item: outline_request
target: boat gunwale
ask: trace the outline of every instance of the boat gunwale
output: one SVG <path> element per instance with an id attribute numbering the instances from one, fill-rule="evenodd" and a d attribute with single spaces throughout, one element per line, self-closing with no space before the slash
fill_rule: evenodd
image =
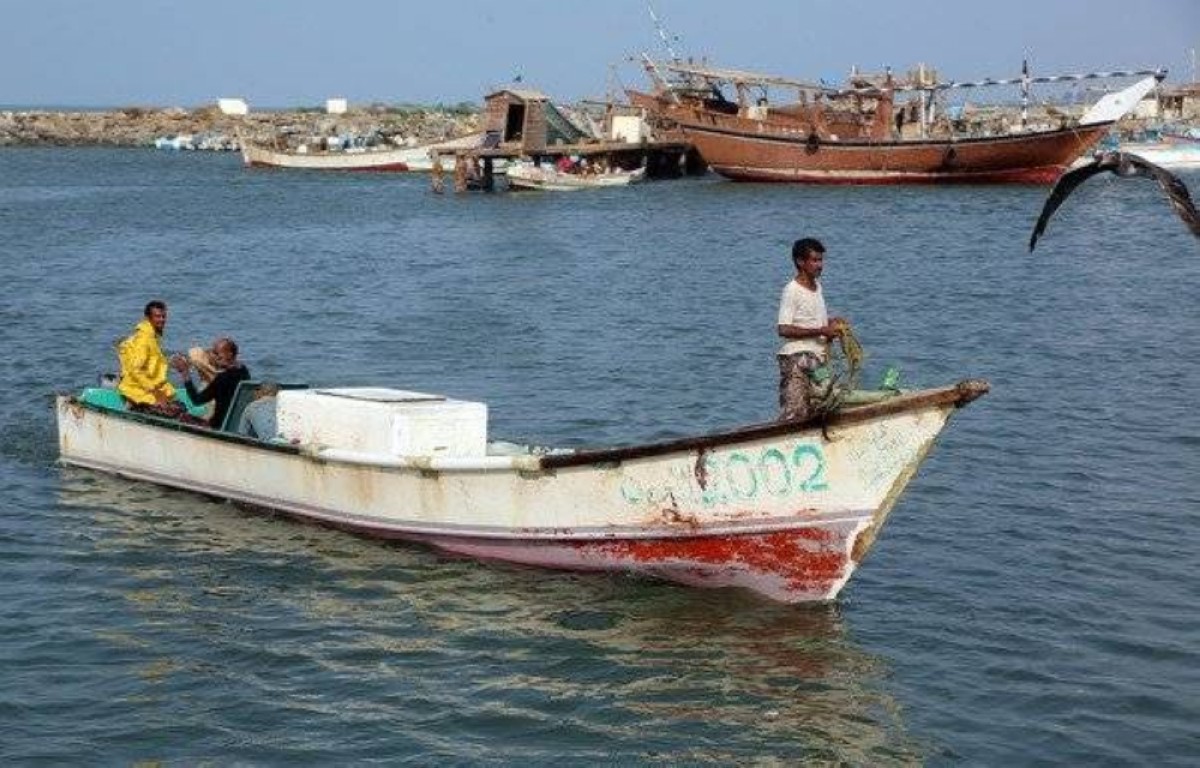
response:
<path id="1" fill-rule="evenodd" d="M 623 461 L 715 448 L 760 439 L 846 426 L 909 411 L 944 406 L 961 407 L 989 392 L 988 382 L 978 379 L 967 379 L 950 386 L 903 393 L 883 401 L 847 408 L 816 419 L 781 421 L 753 424 L 715 432 L 635 445 L 578 450 L 568 453 L 549 454 L 536 457 L 538 470 L 551 470 L 602 464 L 618 464 Z M 116 410 L 83 401 L 73 394 L 59 394 L 59 402 L 106 416 L 154 427 L 257 449 L 304 457 L 317 461 L 358 465 L 366 463 L 345 458 L 324 458 L 310 446 L 266 441 L 243 435 L 175 421 L 150 414 Z M 435 469 L 414 464 L 410 467 L 375 466 L 384 470 L 453 472 L 476 471 L 466 467 L 440 467 Z M 530 468 L 513 466 L 512 472 L 537 471 Z"/>
<path id="2" fill-rule="evenodd" d="M 302 446 L 289 443 L 281 443 L 260 440 L 246 435 L 178 421 L 156 415 L 128 410 L 118 410 L 87 402 L 70 393 L 60 393 L 57 399 L 66 401 L 69 405 L 101 414 L 158 428 L 192 434 L 197 436 L 290 454 L 303 454 Z"/>
<path id="3" fill-rule="evenodd" d="M 278 155 L 315 157 L 324 156 L 358 156 L 376 154 L 396 153 L 423 148 L 432 145 L 417 145 L 413 147 L 378 145 L 365 146 L 348 149 L 318 149 L 301 151 L 291 148 L 280 149 L 269 144 L 253 140 L 243 140 L 243 146 L 267 153 Z"/>
<path id="4" fill-rule="evenodd" d="M 977 144 L 996 144 L 1015 141 L 1042 140 L 1057 138 L 1059 134 L 1077 136 L 1084 131 L 1102 133 L 1111 128 L 1114 122 L 1104 122 L 1038 131 L 1032 131 L 991 136 L 950 137 L 942 139 L 893 140 L 877 141 L 858 139 L 845 139 L 818 138 L 818 146 L 824 149 L 924 149 Z M 780 144 L 808 145 L 810 134 L 753 133 L 749 131 L 684 121 L 667 113 L 666 117 L 676 123 L 685 134 L 690 131 Z"/>
<path id="5" fill-rule="evenodd" d="M 710 449 L 752 440 L 851 425 L 903 412 L 947 405 L 961 407 L 989 392 L 988 382 L 978 379 L 967 379 L 950 386 L 900 394 L 893 398 L 875 403 L 844 409 L 816 419 L 779 421 L 748 425 L 728 430 L 632 446 L 577 451 L 567 454 L 554 454 L 541 457 L 541 466 L 547 470 L 593 464 L 619 463 L 626 460 L 648 458 L 670 453 Z"/>

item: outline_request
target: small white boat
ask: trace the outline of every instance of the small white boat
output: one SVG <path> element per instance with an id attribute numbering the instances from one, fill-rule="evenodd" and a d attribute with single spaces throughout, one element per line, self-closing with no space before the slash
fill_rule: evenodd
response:
<path id="1" fill-rule="evenodd" d="M 170 135 L 154 139 L 153 145 L 156 149 L 165 150 L 172 150 L 176 151 L 195 148 L 195 138 L 189 134 Z"/>
<path id="2" fill-rule="evenodd" d="M 280 435 L 267 441 L 129 412 L 112 389 L 56 398 L 61 462 L 196 492 L 368 534 L 425 543 L 462 555 L 561 569 L 630 571 L 699 587 L 741 587 L 784 602 L 826 601 L 836 597 L 872 546 L 889 513 L 953 412 L 988 391 L 985 381 L 965 381 L 950 387 L 904 393 L 878 393 L 872 402 L 840 409 L 820 423 L 773 422 L 651 444 L 591 450 L 549 450 L 488 441 L 486 404 L 391 389 L 288 389 L 279 393 L 276 412 Z M 256 382 L 243 382 L 230 413 L 239 412 Z"/>
<path id="3" fill-rule="evenodd" d="M 632 171 L 614 170 L 595 173 L 579 172 L 564 172 L 547 165 L 537 166 L 527 163 L 509 165 L 507 172 L 510 188 L 556 191 L 571 191 L 594 188 L 617 187 L 624 186 L 641 181 L 646 173 L 643 167 Z"/>
<path id="4" fill-rule="evenodd" d="M 1136 155 L 1163 168 L 1179 170 L 1200 169 L 1200 140 L 1171 139 L 1158 141 L 1136 141 L 1122 142 L 1118 145 L 1119 151 Z"/>
<path id="5" fill-rule="evenodd" d="M 313 170 L 362 171 L 409 171 L 418 170 L 417 166 L 427 155 L 427 149 L 384 146 L 374 147 L 355 147 L 333 150 L 317 149 L 304 145 L 293 148 L 279 149 L 243 141 L 242 150 L 244 165 L 252 166 Z"/>
<path id="6" fill-rule="evenodd" d="M 457 149 L 472 149 L 483 145 L 484 133 L 477 133 L 451 140 L 414 146 L 378 145 L 327 149 L 316 142 L 285 148 L 278 148 L 246 141 L 242 143 L 243 164 L 250 166 L 313 170 L 356 171 L 432 172 L 434 152 L 451 153 Z M 494 172 L 503 172 L 503 162 L 498 162 Z M 453 161 L 451 157 L 445 171 L 451 172 Z"/>
<path id="7" fill-rule="evenodd" d="M 1200 129 L 1156 128 L 1120 138 L 1110 135 L 1102 141 L 1095 152 L 1078 158 L 1071 167 L 1079 167 L 1089 164 L 1102 153 L 1117 151 L 1138 156 L 1163 168 L 1175 170 L 1200 170 Z"/>

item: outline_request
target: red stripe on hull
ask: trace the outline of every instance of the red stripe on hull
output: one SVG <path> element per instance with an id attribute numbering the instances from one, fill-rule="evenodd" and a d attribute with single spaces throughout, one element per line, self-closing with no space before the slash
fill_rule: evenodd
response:
<path id="1" fill-rule="evenodd" d="M 733 181 L 760 183 L 796 183 L 834 185 L 866 185 L 881 186 L 885 185 L 944 184 L 1033 184 L 1046 185 L 1055 183 L 1066 167 L 1028 168 L 992 172 L 941 174 L 891 174 L 851 176 L 847 175 L 808 174 L 804 173 L 786 176 L 745 169 L 732 169 L 712 166 L 713 171 Z"/>
<path id="2" fill-rule="evenodd" d="M 509 539 L 420 533 L 345 521 L 265 506 L 297 519 L 372 537 L 426 544 L 456 555 L 558 570 L 632 572 L 695 587 L 717 588 L 730 587 L 743 588 L 784 603 L 832 601 L 849 580 L 858 564 L 852 548 L 873 520 L 869 514 L 833 521 L 815 521 L 812 526 L 773 531 L 651 538 L 560 539 L 542 538 Z"/>
<path id="3" fill-rule="evenodd" d="M 572 570 L 630 571 L 696 587 L 738 587 L 752 590 L 772 599 L 792 603 L 833 600 L 857 567 L 851 556 L 852 545 L 862 524 L 851 521 L 793 530 L 735 535 L 563 542 L 545 541 L 509 541 L 428 537 L 427 542 L 451 553 L 542 567 Z"/>
<path id="4" fill-rule="evenodd" d="M 331 167 L 318 167 L 288 166 L 252 161 L 245 164 L 250 167 L 290 170 L 315 171 L 353 172 L 407 172 L 411 170 L 409 165 L 402 162 L 369 166 Z"/>

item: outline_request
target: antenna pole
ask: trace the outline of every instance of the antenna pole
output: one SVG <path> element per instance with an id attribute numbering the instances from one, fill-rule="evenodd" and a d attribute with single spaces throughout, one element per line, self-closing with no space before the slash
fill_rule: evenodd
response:
<path id="1" fill-rule="evenodd" d="M 1030 77 L 1029 73 L 1028 60 L 1024 59 L 1022 64 L 1021 87 L 1021 126 L 1023 131 L 1027 128 L 1028 120 L 1028 112 L 1030 93 Z"/>
<path id="2" fill-rule="evenodd" d="M 670 41 L 670 37 L 667 33 L 661 21 L 655 11 L 651 3 L 647 1 L 647 10 L 666 51 L 673 62 L 678 62 L 679 58 Z"/>

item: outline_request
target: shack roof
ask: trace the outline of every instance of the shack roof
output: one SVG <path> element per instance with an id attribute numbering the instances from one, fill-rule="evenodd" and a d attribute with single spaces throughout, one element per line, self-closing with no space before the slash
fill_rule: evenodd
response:
<path id="1" fill-rule="evenodd" d="M 528 89 L 502 88 L 491 93 L 485 96 L 485 100 L 489 100 L 497 96 L 506 94 L 514 96 L 523 101 L 549 101 L 548 96 L 536 90 Z"/>

